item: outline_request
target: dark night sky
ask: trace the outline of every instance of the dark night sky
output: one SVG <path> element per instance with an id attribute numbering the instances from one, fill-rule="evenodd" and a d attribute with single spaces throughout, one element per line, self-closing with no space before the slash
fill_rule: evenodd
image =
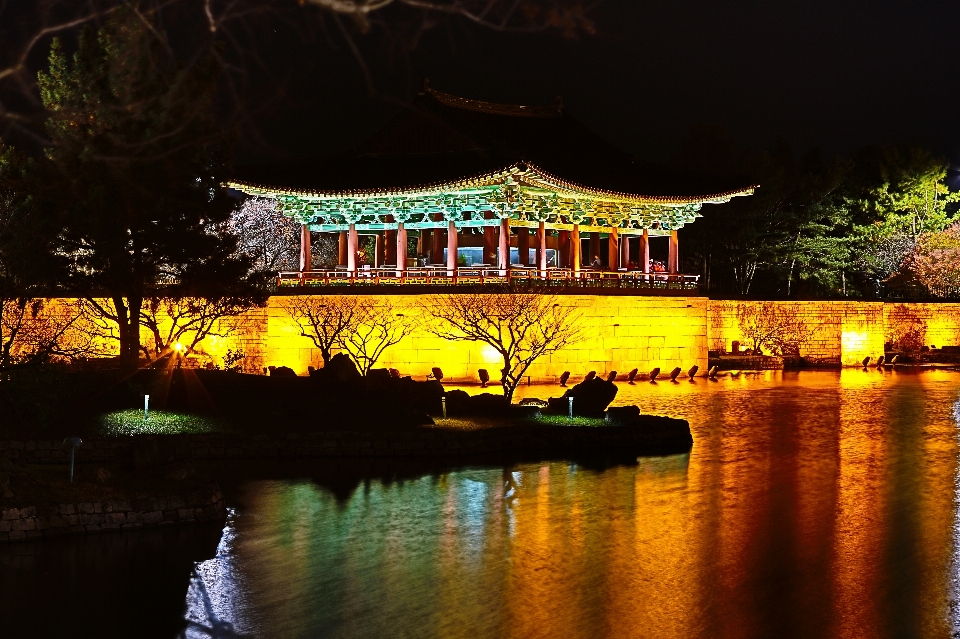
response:
<path id="1" fill-rule="evenodd" d="M 956 161 L 960 159 L 960 84 L 957 72 L 960 2 L 933 1 L 723 2 L 697 0 L 642 2 L 609 0 L 592 13 L 599 33 L 572 41 L 555 34 L 511 35 L 454 25 L 431 30 L 406 62 L 379 51 L 376 33 L 363 38 L 379 86 L 396 97 L 417 90 L 420 78 L 428 75 L 434 88 L 468 97 L 514 103 L 549 103 L 559 94 L 571 114 L 628 150 L 652 159 L 665 157 L 696 123 L 718 123 L 745 145 L 760 148 L 781 137 L 801 152 L 816 146 L 830 153 L 849 153 L 864 145 L 905 142 L 926 145 Z M 308 156 L 347 148 L 369 134 L 398 107 L 367 96 L 355 62 L 343 51 L 318 43 L 308 51 L 278 31 L 271 45 L 271 68 L 294 79 L 288 94 L 297 104 L 270 113 L 262 119 L 265 136 L 285 155 Z"/>

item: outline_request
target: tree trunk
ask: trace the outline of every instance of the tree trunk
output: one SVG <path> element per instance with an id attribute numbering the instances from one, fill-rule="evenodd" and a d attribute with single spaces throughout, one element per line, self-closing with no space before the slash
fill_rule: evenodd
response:
<path id="1" fill-rule="evenodd" d="M 792 284 L 792 276 L 794 271 L 795 265 L 795 258 L 791 260 L 790 268 L 788 273 L 787 286 L 787 297 L 789 298 L 791 294 Z"/>
<path id="2" fill-rule="evenodd" d="M 138 367 L 140 352 L 140 327 L 139 318 L 143 300 L 142 296 L 128 296 L 125 303 L 124 296 L 114 296 L 113 301 L 117 316 L 118 330 L 120 341 L 120 347 L 119 362 L 121 370 L 127 373 L 135 372 Z"/>
<path id="3" fill-rule="evenodd" d="M 3 325 L 0 323 L 0 339 L 2 339 L 2 351 L 0 351 L 0 370 L 6 370 L 12 365 L 11 351 L 13 342 L 15 338 L 15 330 L 11 321 L 11 327 L 8 334 L 3 334 Z M 4 298 L 0 298 L 0 320 L 6 320 L 3 315 L 7 310 L 6 302 L 9 301 Z"/>
<path id="4" fill-rule="evenodd" d="M 509 361 L 505 356 L 504 361 L 505 365 L 501 372 L 501 382 L 504 396 L 508 404 L 512 404 L 512 398 L 515 388 L 515 384 L 509 379 L 510 363 Z"/>

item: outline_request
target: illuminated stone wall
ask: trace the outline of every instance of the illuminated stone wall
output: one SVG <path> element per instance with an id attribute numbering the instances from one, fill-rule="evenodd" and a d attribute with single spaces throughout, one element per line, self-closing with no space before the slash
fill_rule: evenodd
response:
<path id="1" fill-rule="evenodd" d="M 809 332 L 809 337 L 801 348 L 801 356 L 827 363 L 841 363 L 845 365 L 857 365 L 866 357 L 876 358 L 883 354 L 886 330 L 885 323 L 885 308 L 892 305 L 881 302 L 843 301 L 813 301 L 809 302 L 773 302 L 781 309 L 801 319 Z M 710 349 L 731 351 L 734 339 L 745 345 L 746 341 L 738 322 L 737 311 L 738 306 L 757 306 L 766 302 L 742 302 L 711 300 L 709 304 L 709 328 L 708 332 Z"/>
<path id="2" fill-rule="evenodd" d="M 695 364 L 704 369 L 706 365 L 706 299 L 693 297 L 577 296 L 557 296 L 557 303 L 563 306 L 574 306 L 579 317 L 583 336 L 568 347 L 538 361 L 528 372 L 534 381 L 554 381 L 566 370 L 576 379 L 592 370 L 603 376 L 612 370 L 625 373 L 636 367 L 644 374 L 656 366 L 668 371 L 677 366 L 686 370 Z M 489 346 L 468 342 L 450 342 L 420 331 L 386 351 L 378 366 L 396 368 L 406 375 L 426 376 L 434 366 L 439 366 L 448 380 L 477 381 L 477 369 L 484 368 L 497 380 L 502 364 L 497 353 Z M 256 312 L 265 314 L 267 330 L 261 346 L 264 365 L 285 365 L 302 374 L 311 366 L 320 367 L 320 354 L 309 339 L 300 336 L 300 331 L 280 305 L 281 298 L 271 298 L 267 308 Z M 419 313 L 417 296 L 389 296 L 399 312 L 415 316 Z"/>
<path id="3" fill-rule="evenodd" d="M 885 341 L 895 342 L 900 328 L 906 323 L 915 323 L 919 326 L 922 337 L 921 342 L 929 346 L 960 345 L 960 303 L 910 303 L 908 304 L 884 304 Z"/>
<path id="4" fill-rule="evenodd" d="M 802 319 L 811 332 L 811 339 L 801 348 L 801 354 L 814 359 L 839 360 L 845 365 L 857 365 L 867 356 L 875 358 L 883 353 L 885 343 L 894 342 L 906 324 L 917 323 L 923 336 L 920 342 L 929 346 L 960 345 L 960 303 L 896 303 L 849 301 L 806 301 L 802 302 L 774 302 Z M 730 351 L 733 340 L 745 341 L 737 319 L 737 305 L 758 305 L 764 302 L 743 302 L 710 300 L 708 315 L 708 341 L 710 349 Z"/>
<path id="5" fill-rule="evenodd" d="M 564 349 L 537 362 L 528 372 L 533 381 L 554 381 L 567 370 L 575 381 L 591 370 L 602 376 L 615 369 L 622 375 L 637 367 L 642 375 L 659 366 L 665 373 L 678 365 L 685 371 L 695 364 L 705 373 L 708 349 L 730 350 L 734 340 L 746 343 L 737 318 L 737 306 L 764 303 L 713 300 L 697 297 L 651 297 L 590 295 L 558 296 L 557 303 L 575 307 L 584 335 Z M 811 333 L 800 354 L 812 359 L 855 366 L 868 356 L 874 359 L 883 353 L 884 342 L 891 342 L 907 323 L 919 327 L 923 345 L 960 345 L 960 304 L 905 304 L 851 301 L 773 303 L 803 320 Z M 241 317 L 225 320 L 236 328 L 228 337 L 210 337 L 200 344 L 199 363 L 221 363 L 228 349 L 245 351 L 245 368 L 252 373 L 268 366 L 287 366 L 304 375 L 310 366 L 319 367 L 322 359 L 310 340 L 301 336 L 300 331 L 281 306 L 282 297 L 272 297 L 265 308 L 251 310 Z M 419 331 L 385 352 L 377 366 L 397 368 L 402 374 L 424 377 L 437 365 L 449 381 L 477 381 L 477 369 L 485 368 L 496 381 L 501 363 L 491 347 L 469 342 L 450 342 Z M 393 295 L 388 296 L 399 312 L 415 317 L 420 313 L 417 296 Z M 115 351 L 115 342 L 105 339 L 103 352 Z M 55 302 L 73 306 L 75 300 L 63 299 Z M 141 333 L 145 345 L 152 339 L 146 331 Z"/>

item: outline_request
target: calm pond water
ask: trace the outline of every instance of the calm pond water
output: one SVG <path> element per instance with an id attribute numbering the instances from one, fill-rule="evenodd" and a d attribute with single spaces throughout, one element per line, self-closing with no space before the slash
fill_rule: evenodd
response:
<path id="1" fill-rule="evenodd" d="M 951 637 L 960 631 L 960 537 L 957 406 L 960 372 L 849 371 L 772 374 L 717 381 L 622 385 L 617 403 L 638 403 L 645 411 L 689 418 L 696 443 L 689 455 L 639 459 L 636 465 L 593 468 L 564 461 L 434 472 L 347 472 L 348 477 L 287 468 L 287 479 L 265 478 L 241 482 L 230 499 L 234 511 L 218 544 L 208 544 L 207 557 L 194 557 L 204 544 L 196 539 L 143 537 L 131 536 L 117 552 L 119 535 L 0 548 L 0 628 L 33 627 L 55 626 L 54 599 L 62 611 L 84 609 L 83 622 L 65 626 L 76 630 L 99 618 L 98 636 L 172 636 L 168 623 L 188 615 L 188 637 L 782 637 Z M 520 395 L 545 397 L 555 388 L 523 387 Z M 115 626 L 130 618 L 137 626 Z"/>

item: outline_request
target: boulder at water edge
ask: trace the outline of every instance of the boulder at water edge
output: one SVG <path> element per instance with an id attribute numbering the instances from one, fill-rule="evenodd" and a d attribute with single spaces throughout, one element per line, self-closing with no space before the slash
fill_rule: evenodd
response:
<path id="1" fill-rule="evenodd" d="M 456 389 L 446 391 L 445 396 L 446 400 L 447 414 L 450 417 L 464 416 L 470 414 L 470 396 L 464 391 Z"/>
<path id="2" fill-rule="evenodd" d="M 569 398 L 573 396 L 573 416 L 596 417 L 603 417 L 605 409 L 616 397 L 618 389 L 614 383 L 594 377 L 579 383 L 567 390 L 561 398 L 551 398 L 548 403 L 547 412 L 554 414 L 567 414 L 569 409 Z"/>
<path id="3" fill-rule="evenodd" d="M 631 424 L 637 422 L 640 416 L 640 408 L 634 405 L 629 406 L 612 406 L 607 409 L 605 416 L 605 420 L 607 423 L 619 425 Z"/>

